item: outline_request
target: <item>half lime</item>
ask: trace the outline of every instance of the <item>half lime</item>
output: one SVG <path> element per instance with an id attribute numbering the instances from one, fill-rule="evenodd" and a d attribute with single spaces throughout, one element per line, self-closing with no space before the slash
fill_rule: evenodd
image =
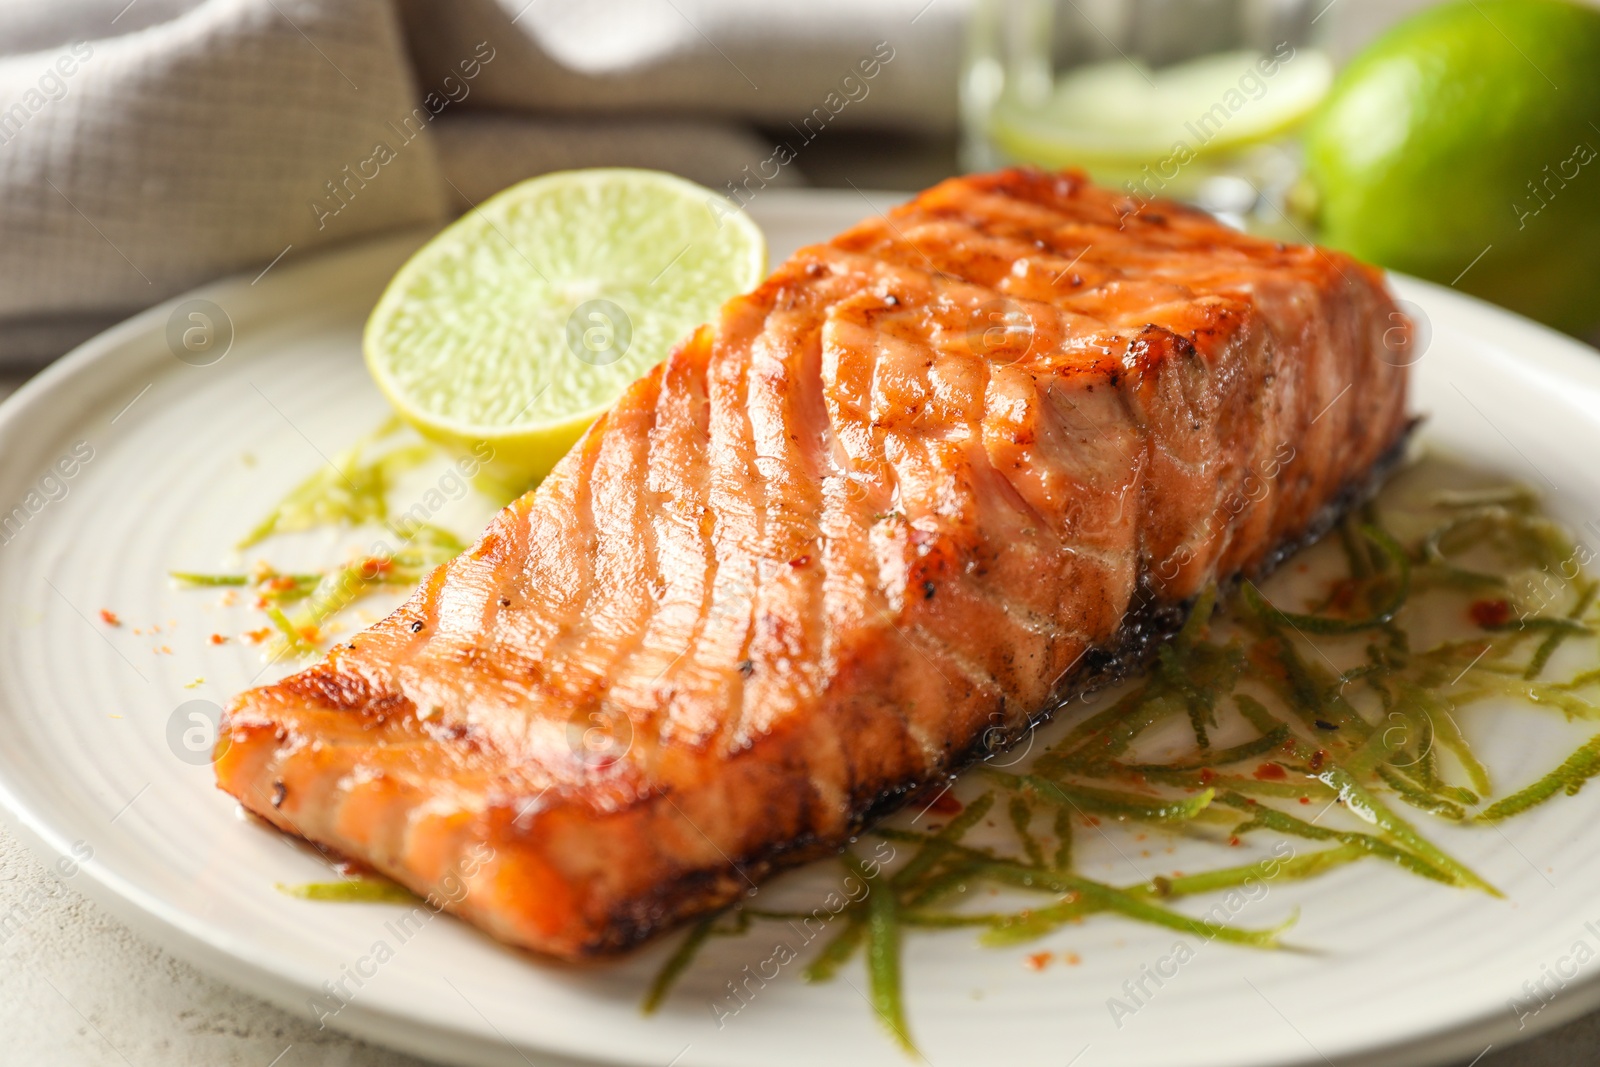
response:
<path id="1" fill-rule="evenodd" d="M 457 449 L 493 452 L 484 469 L 485 480 L 498 489 L 520 489 L 548 473 L 599 413 L 697 326 L 711 319 L 726 300 L 757 285 L 766 270 L 766 244 L 758 227 L 724 198 L 689 181 L 656 171 L 611 168 L 553 173 L 518 184 L 489 199 L 435 237 L 400 268 L 367 322 L 362 345 L 371 375 L 402 417 L 427 436 Z"/>

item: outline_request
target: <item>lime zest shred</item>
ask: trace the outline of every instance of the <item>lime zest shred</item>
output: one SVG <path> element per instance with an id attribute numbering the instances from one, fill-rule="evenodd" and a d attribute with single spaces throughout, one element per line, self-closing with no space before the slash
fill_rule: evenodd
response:
<path id="1" fill-rule="evenodd" d="M 916 1048 L 910 1036 L 904 1010 L 901 977 L 899 903 L 888 878 L 870 875 L 858 858 L 848 849 L 841 855 L 845 865 L 867 888 L 865 900 L 865 921 L 866 953 L 871 999 L 875 1012 L 903 1051 L 915 1054 Z"/>
<path id="2" fill-rule="evenodd" d="M 1034 812 L 1034 808 L 1027 797 L 1019 794 L 1012 797 L 1008 812 L 1013 829 L 1027 857 L 1034 866 L 1043 866 L 1044 862 L 1042 847 L 1031 832 L 1030 827 Z"/>
<path id="3" fill-rule="evenodd" d="M 404 424 L 394 415 L 294 487 L 236 546 L 239 550 L 250 548 L 277 534 L 299 532 L 325 526 L 356 526 L 366 522 L 385 522 L 388 518 L 387 492 L 401 473 L 419 466 L 436 453 L 433 446 L 421 443 L 397 446 L 371 460 L 362 460 L 365 450 L 396 433 Z"/>
<path id="4" fill-rule="evenodd" d="M 978 770 L 988 778 L 1016 790 L 1023 790 L 1049 804 L 1083 813 L 1103 814 L 1117 818 L 1159 822 L 1183 822 L 1192 819 L 1207 807 L 1215 796 L 1215 790 L 1207 788 L 1195 796 L 1179 798 L 1147 795 L 1088 786 L 1035 775 L 1016 775 L 981 765 Z"/>
<path id="5" fill-rule="evenodd" d="M 262 563 L 247 573 L 209 573 L 185 570 L 167 572 L 180 587 L 249 589 L 280 639 L 280 649 L 298 656 L 316 655 L 325 626 L 339 613 L 374 592 L 386 588 L 417 586 L 431 570 L 466 550 L 463 540 L 447 530 L 426 521 L 392 521 L 387 497 L 399 476 L 438 454 L 437 446 L 426 443 L 398 444 L 369 457 L 372 448 L 400 431 L 405 424 L 395 415 L 296 486 L 236 546 L 243 550 L 273 536 L 325 527 L 351 527 L 367 523 L 380 524 L 399 546 L 314 573 L 284 573 Z"/>
<path id="6" fill-rule="evenodd" d="M 1190 917 L 1161 907 L 1132 892 L 1074 874 L 1044 870 L 1016 860 L 1009 860 L 967 845 L 947 843 L 946 848 L 967 858 L 972 862 L 976 873 L 986 875 L 990 880 L 1025 889 L 1036 889 L 1081 899 L 1095 910 L 1116 912 L 1133 919 L 1217 940 L 1260 948 L 1279 948 L 1278 935 L 1292 924 L 1294 919 L 1264 930 L 1252 930 Z M 880 827 L 875 833 L 893 840 L 912 841 L 923 835 Z"/>
<path id="7" fill-rule="evenodd" d="M 1574 633 L 1557 630 L 1549 634 L 1539 646 L 1524 672 L 1523 679 L 1532 681 L 1538 678 L 1562 643 Z M 1577 600 L 1565 617 L 1569 620 L 1580 620 L 1587 612 L 1600 588 L 1600 581 L 1589 579 L 1580 584 Z"/>
<path id="8" fill-rule="evenodd" d="M 1347 634 L 1380 627 L 1392 621 L 1410 595 L 1411 567 L 1408 554 L 1389 533 L 1371 524 L 1363 524 L 1358 531 L 1382 551 L 1382 557 L 1397 567 L 1397 575 L 1387 596 L 1367 618 L 1351 619 L 1323 615 L 1283 612 L 1266 600 L 1254 583 L 1246 582 L 1243 588 L 1246 600 L 1255 611 L 1273 623 L 1286 624 L 1303 633 L 1318 634 Z"/>
<path id="9" fill-rule="evenodd" d="M 386 878 L 375 876 L 364 876 L 338 881 L 291 884 L 277 883 L 275 888 L 283 894 L 303 900 L 348 903 L 416 903 L 418 899 L 410 890 Z"/>
<path id="10" fill-rule="evenodd" d="M 1290 736 L 1287 724 L 1280 723 L 1256 739 L 1206 753 L 1188 760 L 1164 764 L 1120 764 L 1119 769 L 1131 774 L 1159 774 L 1165 772 L 1195 771 L 1210 767 L 1228 765 L 1259 756 L 1264 756 L 1283 746 Z"/>
<path id="11" fill-rule="evenodd" d="M 184 585 L 206 587 L 247 586 L 250 582 L 249 577 L 241 574 L 205 574 L 175 570 L 168 572 L 170 577 Z"/>
<path id="12" fill-rule="evenodd" d="M 1252 818 L 1236 827 L 1235 834 L 1241 836 L 1260 827 L 1286 834 L 1314 840 L 1338 841 L 1345 846 L 1359 849 L 1366 854 L 1391 861 L 1414 873 L 1448 885 L 1457 883 L 1451 875 L 1407 850 L 1399 848 L 1374 835 L 1321 827 L 1265 805 L 1250 805 L 1248 799 L 1237 794 L 1229 794 L 1221 802 L 1248 812 Z"/>
<path id="13" fill-rule="evenodd" d="M 316 652 L 315 644 L 307 638 L 305 632 L 285 615 L 281 608 L 276 605 L 269 605 L 264 609 L 267 617 L 283 639 L 288 649 L 299 654 L 310 655 Z"/>
<path id="14" fill-rule="evenodd" d="M 713 915 L 705 918 L 693 925 L 673 953 L 655 976 L 648 990 L 641 1009 L 644 1014 L 651 1014 L 656 1011 L 680 976 L 686 971 L 710 936 L 717 917 Z"/>
<path id="15" fill-rule="evenodd" d="M 835 936 L 826 943 L 820 953 L 802 972 L 803 979 L 808 982 L 815 983 L 831 980 L 842 966 L 850 959 L 866 936 L 866 926 L 863 915 L 857 910 L 851 909 L 842 917 L 844 925 Z"/>
<path id="16" fill-rule="evenodd" d="M 1575 796 L 1589 779 L 1600 773 L 1600 735 L 1596 735 L 1573 753 L 1558 767 L 1524 789 L 1497 802 L 1475 816 L 1476 821 L 1495 822 L 1522 813 L 1561 793 Z"/>

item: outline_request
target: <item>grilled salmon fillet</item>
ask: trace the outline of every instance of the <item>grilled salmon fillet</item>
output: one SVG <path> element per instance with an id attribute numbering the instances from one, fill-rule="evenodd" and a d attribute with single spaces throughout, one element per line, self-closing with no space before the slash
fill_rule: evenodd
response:
<path id="1" fill-rule="evenodd" d="M 906 799 L 1142 657 L 1207 583 L 1265 571 L 1287 547 L 1319 534 L 1403 446 L 1406 376 L 1383 335 L 1407 328 L 1376 271 L 1335 252 L 1254 239 L 1178 204 L 1133 205 L 1075 173 L 1011 170 L 944 182 L 890 213 L 799 252 L 627 390 L 540 486 L 505 508 L 471 549 L 435 571 L 398 611 L 310 668 L 232 701 L 216 770 L 220 786 L 274 826 L 366 863 L 512 944 L 571 960 L 624 949 L 689 916 L 727 905 L 779 869 L 829 852 Z"/>

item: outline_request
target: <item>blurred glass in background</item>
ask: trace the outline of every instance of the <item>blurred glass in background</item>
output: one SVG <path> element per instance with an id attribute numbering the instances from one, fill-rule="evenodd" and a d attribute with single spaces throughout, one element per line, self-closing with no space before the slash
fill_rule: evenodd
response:
<path id="1" fill-rule="evenodd" d="M 1251 230 L 1297 236 L 1283 208 L 1299 173 L 1296 131 L 1326 94 L 1333 79 L 1337 0 L 979 0 L 972 11 L 961 78 L 962 165 L 972 171 L 1013 163 L 1084 167 L 1096 180 L 1128 191 L 1133 211 L 1157 196 L 1187 200 Z"/>

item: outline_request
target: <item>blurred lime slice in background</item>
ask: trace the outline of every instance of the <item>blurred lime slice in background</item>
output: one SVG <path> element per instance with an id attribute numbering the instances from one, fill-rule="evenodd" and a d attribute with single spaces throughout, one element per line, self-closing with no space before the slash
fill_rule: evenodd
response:
<path id="1" fill-rule="evenodd" d="M 459 450 L 493 448 L 482 479 L 486 487 L 515 492 L 549 472 L 599 413 L 730 298 L 755 286 L 766 271 L 766 246 L 759 228 L 722 196 L 666 173 L 628 168 L 558 172 L 523 182 L 496 195 L 437 235 L 400 268 L 369 318 L 362 341 L 369 372 L 400 415 L 426 436 Z"/>
<path id="2" fill-rule="evenodd" d="M 1580 333 L 1600 327 L 1600 10 L 1562 0 L 1468 0 L 1428 9 L 1393 28 L 1343 70 L 1328 98 L 1305 132 L 1306 176 L 1292 203 L 1319 227 L 1321 240 L 1367 260 L 1466 290 L 1569 332 Z"/>
<path id="3" fill-rule="evenodd" d="M 1116 60 L 1079 67 L 1058 76 L 1048 97 L 1030 106 L 1009 92 L 998 101 L 989 119 L 989 137 L 1010 157 L 1052 167 L 1084 166 L 1102 181 L 1113 182 L 1137 172 L 1141 166 L 1180 157 L 1216 156 L 1279 137 L 1303 120 L 1322 100 L 1334 78 L 1331 61 L 1317 49 L 1285 49 L 1280 55 L 1246 49 L 1210 55 L 1154 70 L 1133 61 Z"/>

